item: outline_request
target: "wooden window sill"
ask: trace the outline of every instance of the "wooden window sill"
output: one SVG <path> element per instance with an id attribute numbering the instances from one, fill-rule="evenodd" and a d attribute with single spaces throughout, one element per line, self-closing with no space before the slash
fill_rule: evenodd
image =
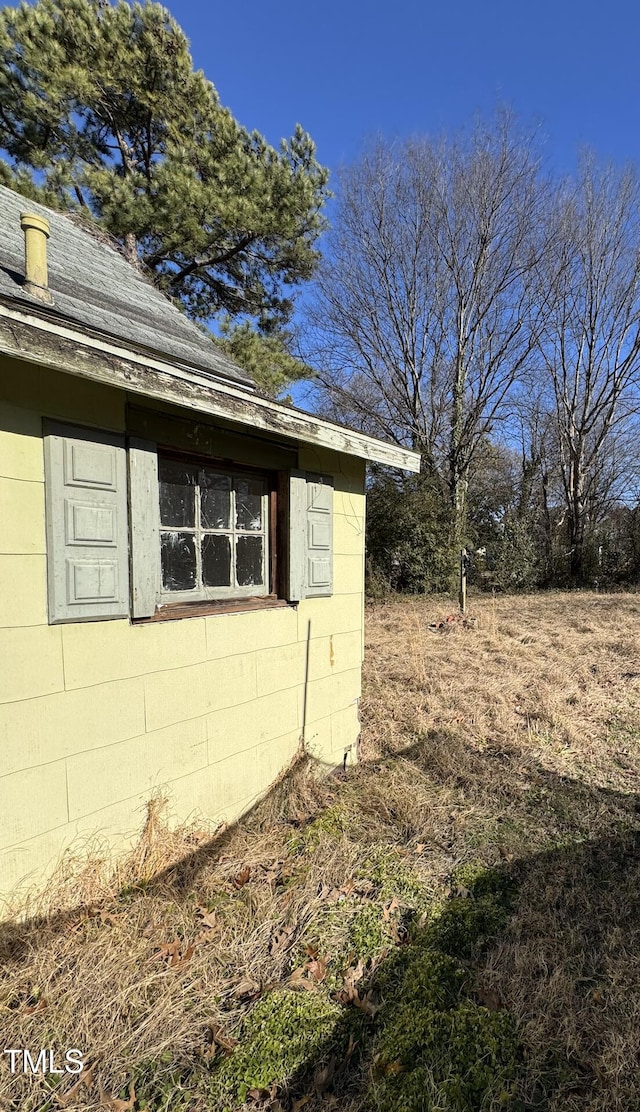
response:
<path id="1" fill-rule="evenodd" d="M 249 597 L 242 599 L 234 599 L 173 604 L 166 605 L 157 610 L 155 614 L 149 617 L 134 619 L 133 624 L 144 624 L 152 622 L 175 620 L 187 618 L 270 609 L 282 608 L 294 605 L 284 600 L 269 595 L 259 597 Z"/>

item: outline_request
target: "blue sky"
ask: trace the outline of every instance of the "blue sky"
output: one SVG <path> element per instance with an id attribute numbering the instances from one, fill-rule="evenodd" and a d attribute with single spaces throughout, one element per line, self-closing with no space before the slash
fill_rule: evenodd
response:
<path id="1" fill-rule="evenodd" d="M 590 146 L 601 158 L 618 162 L 640 161 L 640 6 L 636 0 L 440 0 L 436 3 L 401 0 L 379 4 L 357 0 L 324 0 L 320 5 L 291 0 L 240 0 L 236 3 L 211 3 L 206 0 L 168 0 L 168 6 L 190 39 L 195 63 L 214 82 L 222 101 L 245 127 L 258 129 L 274 145 L 300 122 L 316 141 L 319 160 L 331 169 L 356 158 L 367 137 L 379 132 L 388 136 L 453 131 L 471 122 L 475 114 L 490 116 L 498 103 L 509 104 L 525 125 L 538 127 L 547 170 L 560 175 L 573 171 L 580 146 Z M 298 404 L 307 405 L 306 387 L 296 387 L 292 394 Z"/>
<path id="2" fill-rule="evenodd" d="M 195 0 L 169 0 L 168 6 L 189 37 L 195 62 L 217 86 L 221 100 L 246 127 L 259 129 L 272 144 L 291 133 L 298 120 L 316 141 L 320 161 L 332 168 L 355 157 L 365 137 L 377 132 L 402 135 L 455 129 L 468 122 L 476 111 L 488 116 L 497 102 L 507 102 L 525 122 L 541 124 L 549 167 L 561 173 L 572 169 L 579 145 L 591 145 L 604 159 L 640 161 L 640 64 L 640 6 L 632 0 L 538 0 L 529 3 L 516 0 L 456 0 L 434 4 L 400 0 L 382 5 L 350 0 L 325 0 L 319 5 L 298 0 L 240 0 L 234 5 Z"/>

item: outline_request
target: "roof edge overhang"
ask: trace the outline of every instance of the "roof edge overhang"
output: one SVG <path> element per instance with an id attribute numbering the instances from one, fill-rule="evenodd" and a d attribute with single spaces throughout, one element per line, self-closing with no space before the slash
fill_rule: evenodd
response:
<path id="1" fill-rule="evenodd" d="M 191 370 L 149 354 L 133 351 L 117 341 L 111 342 L 63 324 L 39 317 L 35 312 L 25 312 L 0 301 L 0 353 L 116 388 L 275 435 L 298 443 L 303 442 L 414 473 L 420 470 L 420 453 L 345 428 L 284 404 L 232 385 L 212 381 Z"/>

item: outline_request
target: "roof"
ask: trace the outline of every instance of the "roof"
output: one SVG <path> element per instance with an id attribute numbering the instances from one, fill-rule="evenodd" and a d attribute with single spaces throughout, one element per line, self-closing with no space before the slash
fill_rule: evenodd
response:
<path id="1" fill-rule="evenodd" d="M 344 427 L 260 394 L 247 374 L 219 352 L 207 337 L 115 250 L 66 217 L 0 186 L 0 354 L 122 389 L 130 395 L 152 399 L 258 431 L 286 443 L 318 446 L 413 472 L 420 470 L 419 453 Z M 49 287 L 55 303 L 51 308 L 24 291 L 24 238 L 20 223 L 20 212 L 33 212 L 48 220 L 51 232 L 47 245 Z"/>
<path id="2" fill-rule="evenodd" d="M 210 339 L 116 250 L 68 217 L 25 198 L 0 185 L 0 294 L 31 304 L 34 300 L 23 290 L 24 260 L 24 235 L 20 223 L 20 212 L 28 211 L 43 216 L 49 222 L 51 234 L 47 244 L 49 287 L 54 299 L 53 315 L 168 357 L 184 366 L 192 366 L 217 378 L 242 384 L 252 390 L 254 385 L 249 375 L 219 352 Z"/>

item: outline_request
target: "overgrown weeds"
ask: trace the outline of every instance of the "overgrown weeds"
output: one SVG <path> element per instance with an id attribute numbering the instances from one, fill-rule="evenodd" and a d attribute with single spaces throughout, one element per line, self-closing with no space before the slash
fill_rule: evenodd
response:
<path id="1" fill-rule="evenodd" d="M 564 1112 L 631 1112 L 640 1106 L 636 1060 L 640 1005 L 640 817 L 638 725 L 640 598 L 575 594 L 473 601 L 476 628 L 432 634 L 428 627 L 448 611 L 439 600 L 394 600 L 369 610 L 361 766 L 322 781 L 303 758 L 252 813 L 230 830 L 209 832 L 202 824 L 171 831 L 155 804 L 137 850 L 115 869 L 97 855 L 72 864 L 28 910 L 26 923 L 8 922 L 0 929 L 0 1010 L 4 1047 L 82 1049 L 86 1068 L 81 1077 L 10 1074 L 7 1059 L 0 1065 L 0 1107 L 15 1112 L 62 1108 L 127 1112 L 320 1109 L 476 1112 L 501 1108 Z"/>

